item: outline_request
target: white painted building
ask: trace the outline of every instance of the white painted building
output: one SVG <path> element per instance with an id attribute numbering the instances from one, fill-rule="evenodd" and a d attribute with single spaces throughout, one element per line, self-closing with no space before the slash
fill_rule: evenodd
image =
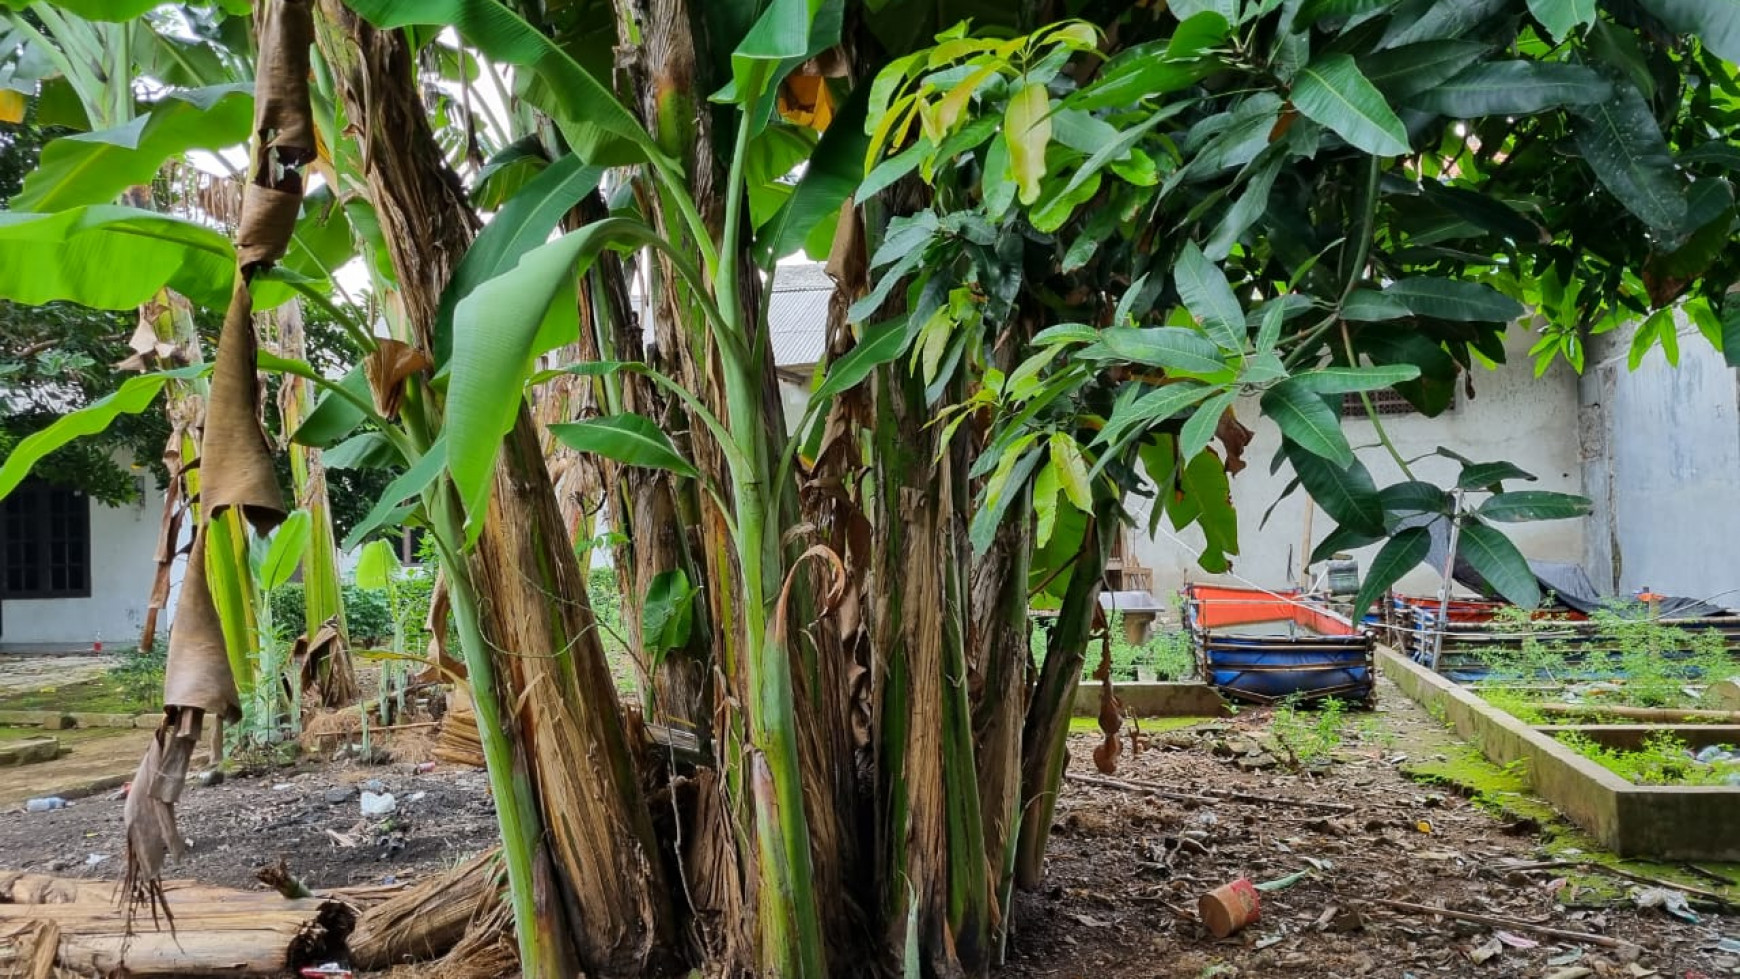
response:
<path id="1" fill-rule="evenodd" d="M 134 646 L 139 638 L 155 570 L 154 560 L 165 495 L 147 474 L 138 502 L 112 508 L 79 492 L 34 479 L 26 480 L 0 504 L 0 648 L 87 649 L 100 640 L 108 649 Z"/>

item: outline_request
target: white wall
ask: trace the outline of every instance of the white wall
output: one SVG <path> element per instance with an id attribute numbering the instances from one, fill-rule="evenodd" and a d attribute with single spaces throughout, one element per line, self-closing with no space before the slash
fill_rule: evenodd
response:
<path id="1" fill-rule="evenodd" d="M 1627 368 L 1632 329 L 1590 339 L 1590 362 L 1581 385 L 1586 481 L 1597 511 L 1588 528 L 1589 573 L 1596 584 L 1625 594 L 1644 589 L 1740 606 L 1740 507 L 1734 504 L 1740 488 L 1740 377 L 1694 328 L 1681 325 L 1678 367 L 1670 365 L 1659 346 L 1647 354 L 1635 372 Z"/>
<path id="2" fill-rule="evenodd" d="M 1560 363 L 1536 380 L 1527 351 L 1537 336 L 1518 327 L 1507 339 L 1508 363 L 1493 370 L 1475 369 L 1473 399 L 1460 390 L 1454 408 L 1436 418 L 1414 415 L 1384 416 L 1382 424 L 1404 458 L 1411 459 L 1443 446 L 1477 461 L 1510 460 L 1539 478 L 1520 487 L 1582 493 L 1582 464 L 1578 437 L 1577 375 Z M 1244 456 L 1247 468 L 1231 480 L 1232 497 L 1239 514 L 1240 550 L 1229 575 L 1210 576 L 1195 564 L 1203 539 L 1194 526 L 1170 538 L 1171 526 L 1164 519 L 1153 540 L 1146 534 L 1146 500 L 1142 500 L 1141 527 L 1127 532 L 1127 539 L 1141 563 L 1154 569 L 1154 592 L 1162 598 L 1177 591 L 1185 581 L 1254 582 L 1267 588 L 1289 585 L 1298 572 L 1308 498 L 1301 489 L 1278 505 L 1263 530 L 1257 525 L 1293 476 L 1285 463 L 1276 475 L 1269 475 L 1269 463 L 1279 445 L 1279 430 L 1259 417 L 1257 401 L 1248 398 L 1237 405 L 1237 416 L 1256 433 Z M 1583 520 L 1510 525 L 1506 530 L 1529 559 L 1575 563 L 1583 561 Z M 1369 420 L 1349 417 L 1343 427 L 1380 488 L 1406 478 L 1378 442 Z M 1460 464 L 1435 456 L 1411 466 L 1417 479 L 1453 486 Z M 1423 594 L 1436 593 L 1441 575 L 1422 566 L 1401 580 L 1400 589 Z M 1312 518 L 1312 547 L 1333 530 L 1333 521 L 1319 509 Z M 1365 570 L 1381 544 L 1352 552 Z"/>
<path id="3" fill-rule="evenodd" d="M 163 493 L 147 475 L 145 495 L 139 504 L 110 507 L 94 501 L 90 503 L 91 558 L 91 595 L 87 598 L 6 600 L 1 611 L 0 642 L 7 645 L 46 644 L 87 647 L 100 636 L 106 648 L 115 649 L 136 645 L 155 572 L 154 557 L 162 517 Z M 167 637 L 167 615 L 159 628 L 159 636 Z"/>

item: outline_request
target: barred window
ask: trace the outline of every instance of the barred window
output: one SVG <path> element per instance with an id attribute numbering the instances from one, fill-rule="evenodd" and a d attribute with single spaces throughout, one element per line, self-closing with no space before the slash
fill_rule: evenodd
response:
<path id="1" fill-rule="evenodd" d="M 33 479 L 20 484 L 0 505 L 0 588 L 9 599 L 34 599 L 90 596 L 90 498 L 80 492 Z"/>
<path id="2" fill-rule="evenodd" d="M 1392 389 L 1385 389 L 1369 392 L 1373 408 L 1378 416 L 1392 416 L 1418 414 L 1418 410 L 1408 401 Z M 1358 393 L 1344 394 L 1340 414 L 1345 418 L 1358 418 L 1365 417 L 1365 410 Z M 1446 410 L 1455 410 L 1456 401 L 1453 396 Z"/>

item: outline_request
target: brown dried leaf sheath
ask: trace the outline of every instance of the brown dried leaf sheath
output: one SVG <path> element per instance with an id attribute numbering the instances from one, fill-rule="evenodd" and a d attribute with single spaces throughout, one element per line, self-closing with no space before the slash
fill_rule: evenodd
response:
<path id="1" fill-rule="evenodd" d="M 202 524 L 197 530 L 171 634 L 164 695 L 165 718 L 140 765 L 126 806 L 128 919 L 142 903 L 170 915 L 159 878 L 165 856 L 182 848 L 173 813 L 208 712 L 230 720 L 240 718 L 239 700 L 226 655 L 221 625 L 209 590 L 205 566 L 209 521 L 233 506 L 262 534 L 285 518 L 283 496 L 272 469 L 269 444 L 259 420 L 260 387 L 256 371 L 257 346 L 248 281 L 286 251 L 300 204 L 302 181 L 294 168 L 314 157 L 314 135 L 307 88 L 312 25 L 308 0 L 269 0 L 260 14 L 256 89 L 256 151 L 237 239 L 238 277 L 218 346 L 200 453 Z"/>

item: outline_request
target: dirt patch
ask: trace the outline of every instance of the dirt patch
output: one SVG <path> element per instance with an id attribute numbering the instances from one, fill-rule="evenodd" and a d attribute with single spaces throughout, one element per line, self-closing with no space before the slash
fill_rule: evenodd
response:
<path id="1" fill-rule="evenodd" d="M 190 784 L 178 808 L 179 829 L 192 843 L 186 855 L 168 867 L 168 876 L 239 888 L 257 888 L 256 870 L 284 858 L 293 874 L 313 889 L 407 879 L 447 867 L 493 844 L 499 834 L 482 771 L 445 769 L 418 775 L 411 765 L 352 767 L 330 766 L 278 770 L 255 777 L 232 777 L 213 787 Z M 72 803 L 67 809 L 42 813 L 13 812 L 0 815 L 0 867 L 110 880 L 119 874 L 123 845 L 122 800 L 99 796 Z M 371 779 L 396 798 L 397 811 L 385 817 L 363 817 L 359 794 Z"/>
<path id="2" fill-rule="evenodd" d="M 1269 712 L 1254 711 L 1198 728 L 1195 743 L 1176 732 L 1151 739 L 1133 759 L 1126 751 L 1118 777 L 1157 784 L 1172 792 L 1209 795 L 1233 791 L 1353 806 L 1350 812 L 1276 805 L 1175 801 L 1067 781 L 1060 801 L 1044 888 L 1016 896 L 1017 934 L 1010 939 L 1008 975 L 1024 977 L 1256 977 L 1615 976 L 1740 974 L 1740 921 L 1700 907 L 1698 924 L 1632 906 L 1629 883 L 1597 882 L 1559 868 L 1516 870 L 1505 865 L 1590 857 L 1593 848 L 1538 805 L 1522 804 L 1510 781 L 1462 792 L 1456 771 L 1479 764 L 1435 721 L 1387 682 L 1380 689 L 1380 712 L 1350 717 L 1327 769 L 1297 774 L 1243 750 L 1268 745 Z M 1280 881 L 1302 870 L 1308 873 L 1281 889 L 1262 893 L 1262 919 L 1230 939 L 1216 941 L 1194 920 L 1198 895 L 1230 880 Z M 1640 946 L 1636 955 L 1535 934 L 1388 910 L 1369 903 L 1373 897 L 1426 904 L 1619 938 Z M 1092 737 L 1072 739 L 1073 773 L 1090 774 Z M 1627 863 L 1628 868 L 1653 875 L 1672 868 Z M 1417 782 L 1408 771 L 1438 776 L 1445 784 Z M 1710 867 L 1719 876 L 1740 877 L 1740 867 Z"/>

